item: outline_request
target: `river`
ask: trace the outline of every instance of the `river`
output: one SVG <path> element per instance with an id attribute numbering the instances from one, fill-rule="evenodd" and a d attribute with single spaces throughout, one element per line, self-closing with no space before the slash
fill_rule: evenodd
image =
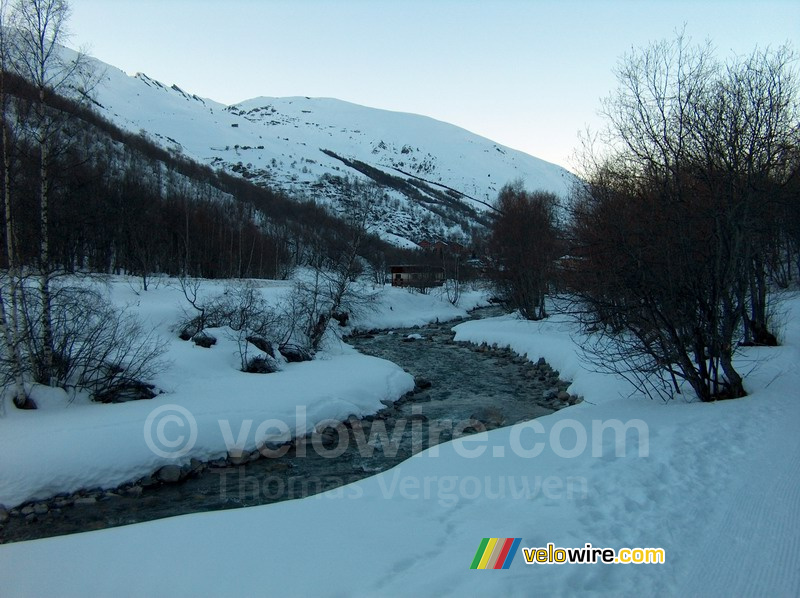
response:
<path id="1" fill-rule="evenodd" d="M 361 352 L 393 361 L 413 375 L 417 383 L 415 390 L 375 415 L 322 430 L 320 434 L 295 441 L 282 448 L 280 457 L 261 458 L 236 467 L 220 462 L 202 465 L 195 474 L 176 484 L 140 483 L 116 489 L 59 497 L 13 510 L 10 519 L 0 527 L 0 542 L 12 542 L 106 528 L 183 514 L 264 504 L 313 495 L 385 471 L 425 448 L 452 438 L 540 417 L 566 405 L 555 397 L 568 386 L 544 362 L 532 363 L 507 351 L 454 342 L 451 330 L 454 322 L 356 335 L 346 340 Z M 497 308 L 484 308 L 473 311 L 472 319 L 501 314 Z"/>

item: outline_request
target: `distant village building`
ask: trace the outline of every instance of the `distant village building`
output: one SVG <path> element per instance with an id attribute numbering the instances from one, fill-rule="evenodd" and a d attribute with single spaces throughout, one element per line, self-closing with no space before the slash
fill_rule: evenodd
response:
<path id="1" fill-rule="evenodd" d="M 423 265 L 394 265 L 390 267 L 392 286 L 403 287 L 410 287 L 423 288 L 443 285 L 445 272 L 443 267 Z"/>

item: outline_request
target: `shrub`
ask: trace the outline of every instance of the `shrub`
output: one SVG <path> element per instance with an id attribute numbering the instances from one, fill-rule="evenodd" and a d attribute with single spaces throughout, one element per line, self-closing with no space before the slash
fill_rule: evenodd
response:
<path id="1" fill-rule="evenodd" d="M 165 344 L 153 331 L 148 332 L 131 314 L 116 308 L 98 292 L 87 288 L 71 286 L 57 289 L 51 300 L 53 343 L 53 379 L 45 379 L 45 352 L 42 343 L 40 294 L 22 291 L 20 305 L 27 328 L 23 345 L 25 349 L 25 360 L 29 367 L 29 373 L 35 381 L 68 389 L 88 391 L 96 401 L 113 402 L 124 395 L 130 400 L 134 395 L 152 397 L 152 387 L 145 382 L 162 369 L 165 363 L 160 359 L 165 351 Z M 150 393 L 143 391 L 149 387 Z"/>

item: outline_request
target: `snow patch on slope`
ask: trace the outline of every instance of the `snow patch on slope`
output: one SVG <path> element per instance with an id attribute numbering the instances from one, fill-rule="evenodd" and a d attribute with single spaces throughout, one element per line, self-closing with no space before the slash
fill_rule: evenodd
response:
<path id="1" fill-rule="evenodd" d="M 336 209 L 341 209 L 341 181 L 378 179 L 387 192 L 386 206 L 375 224 L 378 233 L 401 246 L 430 237 L 469 236 L 469 225 L 475 225 L 504 184 L 520 178 L 529 189 L 541 189 L 566 197 L 575 178 L 566 169 L 496 143 L 455 126 L 423 116 L 366 107 L 330 98 L 291 97 L 287 98 L 260 97 L 227 106 L 155 80 L 142 73 L 131 76 L 110 65 L 95 60 L 96 71 L 104 73 L 95 93 L 100 112 L 119 126 L 134 133 L 144 132 L 149 138 L 168 149 L 247 178 L 253 182 L 289 192 L 295 196 L 328 202 Z M 395 187 L 405 181 L 411 184 L 399 190 Z"/>

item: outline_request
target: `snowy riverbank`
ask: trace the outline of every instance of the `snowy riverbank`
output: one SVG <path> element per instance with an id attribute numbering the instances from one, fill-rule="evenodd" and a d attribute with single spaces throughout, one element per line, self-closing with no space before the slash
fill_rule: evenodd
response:
<path id="1" fill-rule="evenodd" d="M 800 593 L 796 531 L 800 525 L 800 439 L 795 430 L 800 417 L 800 299 L 796 295 L 785 303 L 784 345 L 778 348 L 747 348 L 739 359 L 750 395 L 744 399 L 708 404 L 674 401 L 668 404 L 624 396 L 629 390 L 613 378 L 592 372 L 573 357 L 580 340 L 568 324 L 549 321 L 533 324 L 507 318 L 464 323 L 457 328 L 458 338 L 510 345 L 535 361 L 540 355 L 574 381 L 570 391 L 584 395 L 586 402 L 529 422 L 434 447 L 381 474 L 323 495 L 273 505 L 179 517 L 102 531 L 0 546 L 0 574 L 7 595 L 185 595 L 216 596 L 273 593 L 283 595 L 480 595 L 614 595 L 791 596 Z M 663 547 L 667 557 L 664 565 L 526 565 L 519 553 L 508 572 L 468 569 L 483 537 L 521 537 L 521 546 L 620 547 Z M 617 436 L 615 420 L 629 428 Z"/>
<path id="2" fill-rule="evenodd" d="M 192 459 L 206 461 L 226 456 L 231 437 L 250 452 L 266 439 L 287 440 L 280 428 L 273 426 L 259 434 L 258 424 L 272 420 L 283 422 L 291 435 L 304 435 L 322 421 L 374 413 L 413 388 L 413 379 L 393 363 L 359 354 L 343 342 L 332 342 L 311 362 L 285 364 L 283 371 L 265 375 L 241 373 L 236 342 L 222 331 L 213 331 L 218 343 L 208 350 L 178 339 L 174 327 L 188 305 L 174 280 L 152 285 L 146 293 L 138 289 L 137 279 L 114 278 L 106 290 L 117 305 L 126 306 L 167 342 L 167 367 L 154 381 L 162 393 L 152 400 L 110 405 L 95 404 L 78 399 L 70 403 L 65 393 L 37 388 L 33 394 L 41 409 L 23 412 L 8 405 L 0 423 L 0 505 L 10 508 L 27 501 L 89 488 L 112 488 L 148 475 L 165 465 L 185 465 Z M 390 287 L 369 290 L 378 294 L 371 309 L 353 323 L 362 329 L 408 325 L 467 316 L 466 308 L 456 308 L 438 294 L 422 295 Z M 258 281 L 260 293 L 273 304 L 292 290 L 291 281 Z M 200 292 L 209 296 L 222 292 L 225 281 L 205 281 Z M 466 293 L 464 306 L 471 308 L 485 301 L 481 292 Z M 255 422 L 239 443 L 239 434 L 247 420 Z M 163 440 L 179 445 L 168 446 L 159 441 L 159 429 Z"/>

